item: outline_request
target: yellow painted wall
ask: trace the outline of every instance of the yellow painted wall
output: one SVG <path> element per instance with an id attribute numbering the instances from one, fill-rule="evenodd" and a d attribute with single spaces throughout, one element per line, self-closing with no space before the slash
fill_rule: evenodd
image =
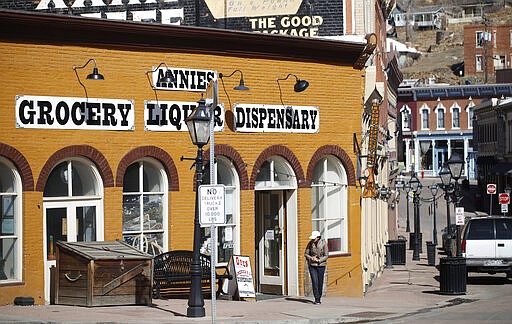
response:
<path id="1" fill-rule="evenodd" d="M 46 160 L 58 150 L 73 145 L 89 145 L 101 152 L 106 158 L 115 178 L 119 162 L 131 150 L 140 146 L 151 145 L 161 148 L 171 156 L 178 171 L 180 191 L 169 192 L 169 249 L 191 249 L 194 206 L 193 175 L 190 161 L 180 161 L 180 156 L 195 157 L 197 148 L 192 145 L 187 132 L 152 132 L 144 130 L 144 100 L 156 100 L 144 72 L 164 61 L 171 67 L 212 70 L 227 74 L 236 69 L 241 69 L 250 92 L 238 92 L 231 89 L 238 84 L 238 77 L 224 79 L 231 103 L 281 104 L 276 79 L 293 73 L 311 84 L 304 93 L 293 93 L 294 78 L 281 82 L 284 104 L 290 105 L 318 106 L 320 110 L 320 132 L 316 134 L 238 133 L 226 126 L 224 132 L 216 133 L 215 144 L 228 144 L 236 149 L 247 165 L 248 177 L 253 171 L 253 166 L 260 153 L 271 145 L 283 145 L 290 149 L 298 159 L 305 174 L 313 153 L 323 145 L 337 145 L 348 153 L 355 168 L 356 161 L 352 149 L 352 134 L 360 132 L 364 77 L 364 71 L 355 70 L 350 66 L 344 66 L 216 55 L 120 50 L 99 48 L 37 44 L 21 44 L 0 42 L 0 74 L 2 78 L 0 89 L 0 143 L 14 147 L 27 159 L 32 171 L 35 185 Z M 104 81 L 84 80 L 92 69 L 92 64 L 79 72 L 91 98 L 130 99 L 135 100 L 135 131 L 52 130 L 15 128 L 15 95 L 67 97 L 85 97 L 83 89 L 78 83 L 72 68 L 83 64 L 90 58 L 95 58 L 100 72 L 106 77 Z M 23 282 L 10 285 L 0 284 L 0 304 L 10 304 L 16 296 L 33 296 L 37 303 L 43 303 L 43 215 L 42 192 L 24 191 L 23 196 Z M 329 259 L 329 295 L 361 296 L 359 189 L 349 187 L 349 255 Z M 255 259 L 254 190 L 241 191 L 240 203 L 241 253 Z M 122 239 L 122 187 L 105 188 L 104 199 L 105 240 Z M 299 257 L 302 258 L 311 228 L 310 211 L 310 188 L 298 189 L 298 217 Z M 201 93 L 173 91 L 158 91 L 158 99 L 162 101 L 198 101 Z M 219 81 L 219 101 L 225 103 L 227 115 L 231 109 L 224 91 Z M 302 280 L 304 263 L 299 261 L 299 280 Z"/>

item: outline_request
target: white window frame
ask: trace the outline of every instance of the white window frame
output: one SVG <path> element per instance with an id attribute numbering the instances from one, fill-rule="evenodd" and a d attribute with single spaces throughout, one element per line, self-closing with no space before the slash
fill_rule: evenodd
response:
<path id="1" fill-rule="evenodd" d="M 484 31 L 476 31 L 475 34 L 475 47 L 477 48 L 481 48 L 483 47 L 484 39 Z"/>
<path id="2" fill-rule="evenodd" d="M 451 124 L 451 128 L 454 129 L 460 129 L 461 119 L 460 121 L 461 114 L 461 110 L 460 105 L 459 107 L 457 103 L 454 103 L 450 109 L 452 123 Z M 458 125 L 455 125 L 455 117 L 457 113 L 458 121 Z"/>
<path id="3" fill-rule="evenodd" d="M 402 123 L 401 122 L 402 130 L 403 131 L 410 131 L 411 129 L 411 121 L 412 123 L 411 117 L 412 119 L 411 108 L 407 105 L 403 105 L 400 111 L 401 115 L 401 119 Z"/>
<path id="4" fill-rule="evenodd" d="M 473 114 L 474 116 L 474 107 L 475 105 L 473 101 L 471 99 L 470 101 L 466 107 L 466 110 L 465 108 L 468 118 L 468 129 L 473 129 L 473 120 L 471 115 Z"/>
<path id="5" fill-rule="evenodd" d="M 475 58 L 475 71 L 478 72 L 483 72 L 483 56 L 481 55 L 476 55 Z"/>
<path id="6" fill-rule="evenodd" d="M 158 248 L 163 252 L 168 251 L 168 195 L 169 187 L 167 175 L 163 166 L 160 162 L 152 158 L 142 158 L 129 165 L 138 164 L 139 186 L 138 191 L 134 192 L 125 192 L 123 187 L 123 196 L 133 196 L 137 195 L 142 198 L 142 197 L 150 195 L 161 195 L 162 203 L 162 230 L 148 230 L 141 228 L 140 230 L 126 231 L 122 228 L 122 235 L 134 235 L 139 234 L 139 240 L 143 240 L 145 238 L 145 234 L 156 233 L 162 233 L 162 246 L 149 246 L 145 243 L 139 247 L 143 250 L 148 253 L 155 249 L 155 255 Z M 144 186 L 143 179 L 143 167 L 144 163 L 150 164 L 159 171 L 161 191 L 143 191 Z M 143 217 L 143 212 L 144 204 L 143 199 L 140 199 L 140 217 Z M 124 198 L 123 200 L 122 206 L 124 209 Z M 150 241 L 148 245 L 152 245 Z"/>
<path id="7" fill-rule="evenodd" d="M 446 109 L 440 102 L 436 108 L 435 107 L 436 119 L 436 129 L 439 130 L 443 130 L 447 127 L 445 126 L 446 122 Z M 440 114 L 442 110 L 443 126 L 442 124 L 440 128 L 440 115 Z"/>
<path id="8" fill-rule="evenodd" d="M 329 239 L 328 232 L 325 231 L 328 222 L 335 222 L 339 220 L 342 232 L 340 234 L 340 250 L 334 251 L 329 251 L 329 255 L 343 254 L 349 252 L 348 245 L 348 185 L 346 172 L 343 166 L 336 157 L 329 155 L 319 160 L 315 168 L 319 167 L 322 168 L 320 179 L 312 179 L 312 188 L 316 187 L 321 195 L 321 198 L 314 202 L 315 197 L 312 189 L 311 204 L 311 217 L 314 230 L 319 230 L 324 238 Z M 335 193 L 339 199 L 328 199 L 334 192 L 328 189 L 334 187 L 339 188 L 339 192 Z M 333 177 L 326 178 L 326 175 L 332 175 L 332 171 L 329 171 L 328 166 L 336 168 L 336 179 Z M 327 203 L 321 203 L 327 201 L 337 201 L 339 205 L 334 208 Z M 315 207 L 322 208 L 322 211 L 318 211 L 316 218 L 313 210 Z M 320 228 L 315 227 L 315 222 L 322 222 L 325 224 Z M 323 215 L 329 215 L 329 218 L 325 217 L 319 217 Z M 332 238 L 338 238 L 333 236 Z"/>
<path id="9" fill-rule="evenodd" d="M 217 233 L 216 239 L 218 244 L 219 240 L 219 236 L 218 236 L 220 228 L 230 226 L 234 227 L 232 235 L 234 243 L 233 250 L 233 255 L 240 254 L 240 183 L 238 174 L 231 160 L 224 156 L 217 154 L 215 164 L 215 183 L 225 185 L 225 194 L 230 190 L 232 190 L 231 198 L 229 202 L 227 193 L 226 196 L 225 207 L 231 206 L 233 222 L 231 223 L 216 225 Z M 224 164 L 229 170 L 231 179 L 230 184 L 218 182 L 218 174 L 217 170 L 219 162 Z M 219 257 L 217 252 L 216 255 L 216 263 L 219 265 L 227 265 L 229 261 L 227 262 L 219 262 Z M 208 254 L 212 253 L 209 251 L 200 251 L 203 253 Z M 202 226 L 202 230 L 210 227 L 208 226 Z M 202 249 L 206 249 L 209 247 L 204 245 L 203 244 Z"/>
<path id="10" fill-rule="evenodd" d="M 0 192 L 0 199 L 10 196 L 14 199 L 13 211 L 14 213 L 13 217 L 14 221 L 14 235 L 0 235 L 0 239 L 16 239 L 15 248 L 15 258 L 13 278 L 9 279 L 0 280 L 0 287 L 4 284 L 10 284 L 20 282 L 22 282 L 23 250 L 23 238 L 22 199 L 22 183 L 20 175 L 15 166 L 8 160 L 0 156 L 0 163 L 2 164 L 12 172 L 14 182 L 13 184 L 14 192 Z M 0 224 L 1 227 L 4 224 Z"/>
<path id="11" fill-rule="evenodd" d="M 431 128 L 429 127 L 430 121 L 430 108 L 425 104 L 424 103 L 422 107 L 420 110 L 420 116 L 421 130 L 428 130 Z M 424 115 L 426 112 L 427 121 L 427 125 L 425 125 Z"/>

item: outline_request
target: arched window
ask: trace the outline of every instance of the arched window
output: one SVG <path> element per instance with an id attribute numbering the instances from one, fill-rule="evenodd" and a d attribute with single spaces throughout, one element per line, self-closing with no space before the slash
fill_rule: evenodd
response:
<path id="1" fill-rule="evenodd" d="M 440 102 L 435 109 L 436 117 L 437 115 L 436 121 L 437 119 L 436 129 L 440 130 L 445 129 L 445 108 Z"/>
<path id="2" fill-rule="evenodd" d="M 348 204 L 347 197 L 347 177 L 346 172 L 339 160 L 333 156 L 326 156 L 317 163 L 314 170 L 312 180 L 311 212 L 312 216 L 312 224 L 313 230 L 317 230 L 327 239 L 330 253 L 344 253 L 348 252 L 348 245 L 347 228 L 348 223 L 347 216 L 348 212 L 347 208 Z"/>
<path id="3" fill-rule="evenodd" d="M 238 175 L 231 161 L 224 156 L 216 156 L 216 183 L 221 184 L 225 186 L 225 202 L 226 224 L 216 225 L 217 233 L 216 232 L 217 248 L 216 255 L 217 259 L 216 262 L 220 264 L 227 264 L 232 255 L 239 253 L 239 248 L 240 244 L 239 239 L 239 180 Z M 208 225 L 201 229 L 202 242 L 201 253 L 210 254 L 211 229 Z M 209 171 L 204 174 L 203 184 L 210 184 L 210 176 Z"/>
<path id="4" fill-rule="evenodd" d="M 452 123 L 452 129 L 459 129 L 460 127 L 460 108 L 456 103 L 451 107 Z"/>
<path id="5" fill-rule="evenodd" d="M 296 183 L 295 176 L 294 172 L 286 161 L 286 160 L 282 158 L 277 156 L 273 156 L 267 160 L 262 164 L 256 179 L 255 186 L 255 190 L 262 189 L 268 190 L 272 188 L 287 189 L 292 189 L 296 188 Z"/>
<path id="6" fill-rule="evenodd" d="M 411 129 L 411 109 L 406 105 L 404 105 L 400 111 L 401 112 L 402 130 L 403 131 L 410 131 Z"/>
<path id="7" fill-rule="evenodd" d="M 430 110 L 428 106 L 425 104 L 424 104 L 421 109 L 421 129 L 424 130 L 428 130 L 429 128 L 429 114 Z"/>
<path id="8" fill-rule="evenodd" d="M 11 281 L 22 281 L 22 236 L 21 201 L 21 179 L 14 165 L 9 161 L 0 157 L 0 283 Z"/>
<path id="9" fill-rule="evenodd" d="M 167 177 L 161 164 L 153 159 L 144 159 L 131 164 L 126 170 L 123 182 L 123 239 L 129 244 L 143 251 L 153 255 L 157 255 L 167 250 L 167 196 L 168 188 Z"/>

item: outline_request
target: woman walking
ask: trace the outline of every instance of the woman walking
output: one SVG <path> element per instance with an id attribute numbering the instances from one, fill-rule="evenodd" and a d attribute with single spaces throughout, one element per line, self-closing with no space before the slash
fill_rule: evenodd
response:
<path id="1" fill-rule="evenodd" d="M 319 231 L 313 231 L 310 237 L 309 236 L 310 241 L 307 246 L 305 252 L 305 257 L 307 261 L 309 271 L 311 278 L 313 292 L 315 299 L 314 304 L 321 304 L 322 291 L 323 287 L 324 275 L 327 263 L 328 253 L 327 241 L 323 240 Z"/>

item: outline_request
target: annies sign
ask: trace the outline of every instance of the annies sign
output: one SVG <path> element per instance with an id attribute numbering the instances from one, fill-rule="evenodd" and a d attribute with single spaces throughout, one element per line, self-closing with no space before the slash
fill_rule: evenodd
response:
<path id="1" fill-rule="evenodd" d="M 23 128 L 64 129 L 109 130 L 134 130 L 134 100 L 105 99 L 87 98 L 59 97 L 37 96 L 30 96 L 18 95 L 16 98 L 16 128 Z"/>
<path id="2" fill-rule="evenodd" d="M 296 106 L 266 105 L 234 104 L 235 131 L 240 132 L 272 132 L 295 133 L 319 133 L 319 112 L 318 107 L 308 106 Z"/>
<path id="3" fill-rule="evenodd" d="M 210 70 L 182 69 L 169 67 L 175 81 L 170 83 L 157 82 L 166 74 L 167 68 L 165 67 L 161 67 L 152 72 L 152 84 L 154 89 L 161 90 L 195 91 L 196 92 L 205 92 L 210 81 L 216 78 L 216 71 Z M 156 66 L 151 69 L 155 70 Z"/>

